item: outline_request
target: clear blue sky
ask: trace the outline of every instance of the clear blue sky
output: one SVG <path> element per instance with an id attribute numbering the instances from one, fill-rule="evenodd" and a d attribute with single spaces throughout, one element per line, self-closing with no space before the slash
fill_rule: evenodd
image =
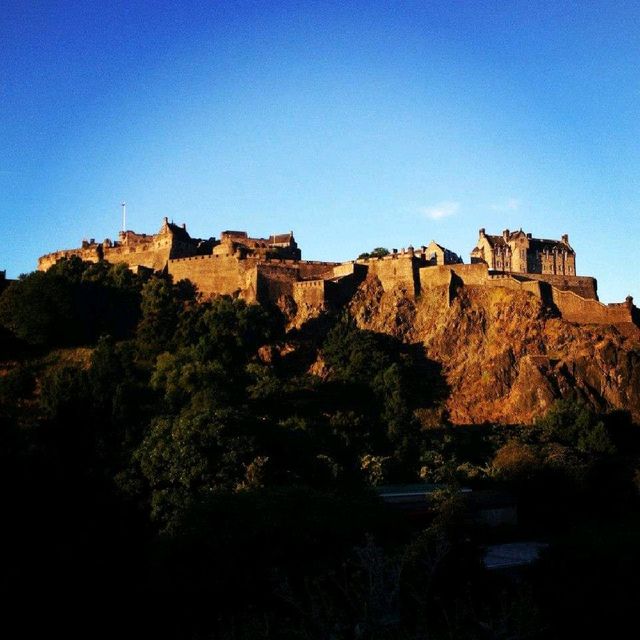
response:
<path id="1" fill-rule="evenodd" d="M 492 232 L 521 227 L 537 236 L 557 238 L 566 231 L 577 253 L 578 273 L 597 276 L 603 301 L 621 301 L 629 292 L 640 300 L 637 260 L 640 237 L 640 3 L 615 1 L 421 2 L 121 2 L 4 0 L 0 5 L 0 264 L 12 277 L 34 269 L 40 253 L 77 246 L 83 237 L 116 237 L 120 223 L 120 200 L 128 201 L 128 228 L 155 233 L 164 215 L 186 224 L 193 236 L 208 237 L 228 228 L 245 229 L 255 236 L 294 229 L 305 258 L 345 260 L 376 246 L 400 247 L 437 241 L 468 258 L 481 226 Z"/>

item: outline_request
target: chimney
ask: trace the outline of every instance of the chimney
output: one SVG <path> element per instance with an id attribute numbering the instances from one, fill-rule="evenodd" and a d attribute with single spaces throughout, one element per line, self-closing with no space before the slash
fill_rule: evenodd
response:
<path id="1" fill-rule="evenodd" d="M 486 236 L 485 235 L 485 228 L 480 228 L 479 232 L 479 236 L 482 237 Z"/>
<path id="2" fill-rule="evenodd" d="M 526 235 L 527 239 L 530 239 L 528 240 L 532 239 L 532 235 L 531 233 L 527 233 Z"/>
<path id="3" fill-rule="evenodd" d="M 565 234 L 561 236 L 562 243 L 563 242 L 569 245 L 569 238 L 568 234 Z"/>
<path id="4" fill-rule="evenodd" d="M 505 241 L 505 242 L 508 241 L 510 232 L 509 229 L 505 229 L 502 234 Z"/>
<path id="5" fill-rule="evenodd" d="M 182 223 L 182 225 L 181 226 L 183 230 L 186 230 L 186 223 Z"/>

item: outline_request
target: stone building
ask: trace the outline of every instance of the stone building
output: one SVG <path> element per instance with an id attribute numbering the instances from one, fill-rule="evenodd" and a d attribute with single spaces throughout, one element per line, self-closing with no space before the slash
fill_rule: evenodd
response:
<path id="1" fill-rule="evenodd" d="M 460 264 L 464 261 L 455 253 L 444 247 L 432 240 L 428 246 L 423 248 L 423 252 L 425 255 L 426 264 L 433 265 Z"/>
<path id="2" fill-rule="evenodd" d="M 272 235 L 268 238 L 250 238 L 245 231 L 222 231 L 219 244 L 213 250 L 213 254 L 225 254 L 238 252 L 245 256 L 250 255 L 255 256 L 297 260 L 301 260 L 301 252 L 291 231 L 287 234 Z"/>
<path id="3" fill-rule="evenodd" d="M 532 274 L 576 276 L 575 253 L 569 243 L 568 235 L 563 235 L 560 240 L 553 240 L 533 238 L 531 233 L 526 233 L 522 230 L 511 232 L 507 229 L 503 231 L 501 235 L 487 235 L 483 227 L 479 232 L 479 238 L 476 246 L 471 253 L 471 263 L 483 262 L 487 264 L 490 271 L 507 272 L 522 274 Z"/>

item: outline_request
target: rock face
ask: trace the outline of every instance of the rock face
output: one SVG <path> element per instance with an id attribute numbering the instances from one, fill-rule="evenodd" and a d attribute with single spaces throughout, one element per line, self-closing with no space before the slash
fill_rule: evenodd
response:
<path id="1" fill-rule="evenodd" d="M 440 364 L 448 389 L 445 406 L 450 421 L 457 424 L 481 423 L 487 421 L 506 424 L 529 423 L 545 413 L 556 398 L 580 398 L 598 410 L 622 409 L 630 412 L 635 420 L 640 420 L 640 331 L 635 326 L 619 328 L 605 325 L 578 325 L 566 321 L 533 294 L 498 287 L 460 286 L 454 291 L 446 287 L 435 287 L 425 290 L 414 300 L 400 288 L 385 291 L 376 277 L 369 276 L 360 286 L 347 308 L 359 328 L 390 334 L 408 343 L 423 345 L 426 357 Z"/>

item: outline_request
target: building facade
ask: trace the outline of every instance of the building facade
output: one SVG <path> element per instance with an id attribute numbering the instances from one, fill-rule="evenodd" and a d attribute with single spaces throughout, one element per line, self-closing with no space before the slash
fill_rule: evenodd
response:
<path id="1" fill-rule="evenodd" d="M 530 274 L 576 276 L 576 269 L 575 252 L 570 245 L 568 235 L 563 235 L 560 240 L 553 240 L 533 238 L 532 234 L 519 230 L 511 233 L 507 228 L 501 235 L 488 235 L 483 227 L 479 232 L 479 238 L 476 246 L 471 253 L 471 263 L 484 262 L 491 271 Z"/>

